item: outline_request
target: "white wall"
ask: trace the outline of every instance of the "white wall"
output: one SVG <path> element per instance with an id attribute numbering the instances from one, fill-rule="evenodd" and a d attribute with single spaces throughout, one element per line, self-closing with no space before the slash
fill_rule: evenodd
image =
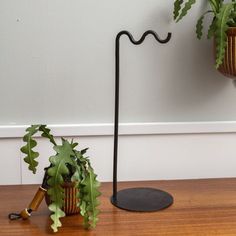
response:
<path id="1" fill-rule="evenodd" d="M 113 122 L 114 88 L 114 40 L 117 33 L 122 29 L 130 30 L 137 39 L 146 29 L 152 29 L 158 32 L 161 37 L 166 37 L 167 32 L 172 32 L 173 37 L 168 45 L 159 45 L 150 37 L 143 46 L 137 47 L 131 45 L 127 38 L 122 38 L 121 55 L 121 119 L 122 123 L 133 122 L 141 122 L 141 132 L 129 126 L 128 136 L 122 136 L 120 146 L 120 169 L 119 176 L 121 180 L 152 179 L 222 177 L 235 176 L 236 161 L 234 148 L 236 111 L 235 107 L 236 91 L 232 81 L 221 76 L 213 67 L 212 42 L 207 40 L 197 41 L 194 26 L 200 13 L 206 6 L 200 0 L 190 15 L 177 25 L 172 20 L 173 0 L 160 1 L 156 0 L 85 0 L 20 0 L 0 0 L 0 126 L 0 148 L 5 167 L 0 170 L 0 184 L 37 183 L 41 181 L 42 172 L 32 177 L 25 169 L 19 149 L 22 144 L 20 137 L 24 134 L 17 126 L 35 123 L 59 124 L 63 126 L 77 124 L 60 132 L 55 130 L 57 134 L 80 137 L 80 129 L 74 132 L 73 128 L 86 123 L 81 140 L 82 145 L 89 146 L 92 160 L 101 180 L 110 181 L 112 173 L 112 137 L 105 124 Z M 43 153 L 42 158 L 44 165 L 50 150 L 43 140 L 40 149 Z M 158 127 L 152 125 L 146 126 L 146 122 L 159 123 Z M 95 124 L 104 128 L 96 130 Z M 158 122 L 172 122 L 167 124 Z M 190 122 L 197 122 L 197 126 Z M 127 158 L 127 163 L 123 162 Z"/>
<path id="2" fill-rule="evenodd" d="M 165 123 L 152 126 L 142 124 L 133 126 L 129 124 L 125 126 L 121 126 L 121 133 L 119 147 L 118 178 L 120 181 L 133 180 L 181 179 L 198 178 L 208 178 L 231 177 L 236 176 L 235 172 L 236 162 L 235 153 L 236 123 L 191 123 L 169 124 Z M 4 160 L 1 166 L 0 177 L 0 184 L 18 184 L 41 183 L 43 174 L 43 168 L 48 166 L 48 157 L 54 154 L 51 144 L 38 137 L 38 150 L 41 155 L 39 158 L 40 165 L 36 175 L 31 174 L 27 169 L 27 165 L 23 162 L 24 155 L 18 151 L 23 144 L 20 138 L 3 138 L 3 134 L 0 142 L 1 158 Z M 99 127 L 74 127 L 74 134 L 79 131 L 82 135 L 79 137 L 72 137 L 80 143 L 80 148 L 90 147 L 88 154 L 91 158 L 92 163 L 101 181 L 112 181 L 113 146 L 112 127 L 107 125 Z M 67 127 L 53 127 L 53 133 L 66 136 L 71 129 Z M 149 130 L 151 126 L 154 132 L 150 135 L 144 133 Z M 16 132 L 16 136 L 23 134 L 22 127 Z M 180 134 L 179 129 L 184 130 L 185 134 Z M 231 128 L 232 132 L 223 132 Z M 217 132 L 212 132 L 213 128 Z M 92 135 L 87 135 L 89 131 Z M 9 131 L 9 133 L 13 132 L 14 130 Z M 198 129 L 199 133 L 195 133 Z M 135 135 L 130 134 L 135 132 Z"/>
<path id="3" fill-rule="evenodd" d="M 168 45 L 159 45 L 150 37 L 143 46 L 138 47 L 132 46 L 126 37 L 122 38 L 121 87 L 121 118 L 123 122 L 156 122 L 236 120 L 235 102 L 236 98 L 235 88 L 230 80 L 226 79 L 213 69 L 212 42 L 206 40 L 200 41 L 195 38 L 195 22 L 204 6 L 198 3 L 190 15 L 179 24 L 175 24 L 172 20 L 173 0 L 160 1 L 156 0 L 85 0 L 40 0 L 0 0 L 0 7 L 0 108 L 1 112 L 0 121 L 1 125 L 18 124 L 45 123 L 53 124 L 108 123 L 112 122 L 113 113 L 114 81 L 114 40 L 116 35 L 120 30 L 127 29 L 137 38 L 147 29 L 152 29 L 156 31 L 164 38 L 169 30 L 174 36 Z"/>

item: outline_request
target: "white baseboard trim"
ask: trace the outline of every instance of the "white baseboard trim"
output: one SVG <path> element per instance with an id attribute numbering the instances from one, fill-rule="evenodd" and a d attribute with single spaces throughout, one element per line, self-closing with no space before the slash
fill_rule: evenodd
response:
<path id="1" fill-rule="evenodd" d="M 119 129 L 119 135 L 142 135 L 165 134 L 186 134 L 209 133 L 232 133 L 236 132 L 236 121 L 216 121 L 214 122 L 179 122 L 157 123 L 124 123 L 120 124 Z M 102 123 L 100 124 L 58 124 L 48 125 L 51 130 L 55 136 L 109 136 L 113 135 L 113 124 L 109 123 Z M 20 138 L 24 135 L 27 125 L 2 125 L 0 128 L 0 138 Z"/>

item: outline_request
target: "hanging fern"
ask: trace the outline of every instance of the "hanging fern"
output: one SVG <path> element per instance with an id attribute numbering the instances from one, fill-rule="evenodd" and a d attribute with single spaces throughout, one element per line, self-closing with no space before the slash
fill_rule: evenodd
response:
<path id="1" fill-rule="evenodd" d="M 228 23 L 231 18 L 231 14 L 234 6 L 232 3 L 228 3 L 228 4 L 223 5 L 219 12 L 216 16 L 216 29 L 215 33 L 216 47 L 216 68 L 217 68 L 222 64 L 225 53 L 225 51 L 227 44 L 227 35 L 226 33 L 228 29 L 229 28 Z"/>
<path id="2" fill-rule="evenodd" d="M 236 0 L 231 0 L 231 3 L 226 3 L 222 0 L 208 0 L 212 10 L 208 11 L 201 16 L 198 20 L 196 26 L 196 34 L 198 39 L 201 39 L 203 34 L 203 21 L 206 14 L 211 12 L 214 16 L 208 30 L 207 38 L 209 39 L 215 36 L 216 46 L 216 63 L 215 65 L 217 69 L 222 63 L 225 55 L 225 51 L 227 44 L 227 31 L 229 27 L 236 27 Z M 176 0 L 174 3 L 174 10 L 173 15 L 176 22 L 180 21 L 183 17 L 187 15 L 187 14 L 193 5 L 197 0 L 188 0 L 185 4 L 180 0 Z"/>

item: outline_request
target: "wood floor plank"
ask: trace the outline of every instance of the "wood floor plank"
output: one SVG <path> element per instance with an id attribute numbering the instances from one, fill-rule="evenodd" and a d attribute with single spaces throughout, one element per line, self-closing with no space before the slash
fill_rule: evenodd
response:
<path id="1" fill-rule="evenodd" d="M 135 213 L 121 210 L 116 208 L 110 204 L 110 199 L 112 187 L 111 183 L 103 183 L 101 189 L 102 193 L 100 207 L 101 211 L 100 220 L 96 229 L 88 231 L 84 230 L 82 226 L 82 219 L 79 215 L 66 217 L 62 219 L 63 226 L 56 235 L 61 236 L 70 235 L 95 236 L 131 236 L 135 235 L 146 236 L 152 235 L 157 236 L 221 236 L 236 236 L 236 179 L 212 179 L 210 180 L 187 180 L 165 181 L 132 182 L 120 183 L 118 188 L 139 187 L 153 187 L 161 189 L 171 193 L 174 197 L 174 203 L 170 208 L 154 213 Z M 37 185 L 27 185 L 23 186 L 0 186 L 0 236 L 25 236 L 32 235 L 36 236 L 47 235 L 54 235 L 50 229 L 50 223 L 49 212 L 44 201 L 37 212 L 34 212 L 30 219 L 25 221 L 21 220 L 15 221 L 9 221 L 7 217 L 8 213 L 22 210 L 28 205 L 38 187 Z"/>

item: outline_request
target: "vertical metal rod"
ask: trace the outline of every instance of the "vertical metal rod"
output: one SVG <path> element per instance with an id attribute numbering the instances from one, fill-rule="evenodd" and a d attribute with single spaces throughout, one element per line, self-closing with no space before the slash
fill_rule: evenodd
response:
<path id="1" fill-rule="evenodd" d="M 117 196 L 117 165 L 118 147 L 118 141 L 119 123 L 119 66 L 120 57 L 119 42 L 120 35 L 117 35 L 116 39 L 115 48 L 115 59 L 116 57 L 115 64 L 115 112 L 114 131 L 114 152 L 113 171 L 113 199 L 116 200 Z"/>

